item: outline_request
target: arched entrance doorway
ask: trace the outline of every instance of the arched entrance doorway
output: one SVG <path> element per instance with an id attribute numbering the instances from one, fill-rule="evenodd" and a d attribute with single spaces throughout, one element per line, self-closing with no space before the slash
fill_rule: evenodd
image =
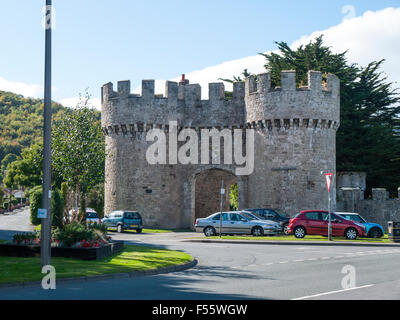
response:
<path id="1" fill-rule="evenodd" d="M 233 173 L 220 169 L 213 168 L 201 172 L 195 176 L 194 187 L 194 219 L 206 217 L 216 212 L 220 211 L 220 190 L 222 181 L 224 181 L 225 191 L 222 202 L 224 211 L 230 210 L 230 198 L 229 196 L 231 188 L 239 182 L 237 177 Z"/>

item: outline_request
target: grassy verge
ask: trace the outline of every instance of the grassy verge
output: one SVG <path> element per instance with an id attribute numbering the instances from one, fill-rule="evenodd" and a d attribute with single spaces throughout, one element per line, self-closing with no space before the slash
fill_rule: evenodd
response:
<path id="1" fill-rule="evenodd" d="M 146 228 L 142 230 L 142 233 L 164 233 L 181 232 L 189 232 L 192 230 L 188 229 L 146 229 Z M 126 230 L 123 232 L 130 233 L 138 233 L 134 230 Z M 116 229 L 114 228 L 109 228 L 109 231 L 116 232 Z"/>
<path id="2" fill-rule="evenodd" d="M 142 233 L 163 233 L 180 232 L 189 232 L 192 230 L 188 229 L 148 229 L 144 228 L 142 231 Z M 41 225 L 39 225 L 35 227 L 35 231 L 40 231 L 41 229 Z M 127 230 L 123 232 L 127 232 L 132 233 L 138 233 L 134 230 Z M 116 228 L 109 228 L 110 231 L 115 232 L 116 232 Z"/>
<path id="3" fill-rule="evenodd" d="M 55 268 L 57 278 L 67 278 L 98 275 L 116 273 L 151 270 L 185 263 L 193 259 L 189 254 L 181 252 L 150 247 L 125 245 L 125 248 L 123 252 L 112 257 L 102 260 L 87 261 L 68 258 L 52 258 L 51 263 Z M 29 258 L 7 257 L 0 257 L 0 284 L 11 283 L 16 283 L 41 280 L 44 276 L 40 271 L 40 258 L 36 257 Z"/>
<path id="4" fill-rule="evenodd" d="M 244 236 L 222 236 L 222 239 L 229 240 L 260 240 L 269 241 L 267 240 L 274 241 L 328 241 L 328 238 L 323 236 L 313 236 L 309 235 L 302 239 L 295 238 L 294 236 L 266 236 L 262 237 Z M 391 243 L 392 241 L 388 239 L 388 235 L 384 235 L 383 237 L 378 239 L 368 238 L 358 238 L 354 241 L 362 243 L 368 242 L 379 243 Z M 333 241 L 350 241 L 343 237 L 333 237 Z M 219 235 L 214 237 L 201 237 L 204 239 L 220 239 Z"/>

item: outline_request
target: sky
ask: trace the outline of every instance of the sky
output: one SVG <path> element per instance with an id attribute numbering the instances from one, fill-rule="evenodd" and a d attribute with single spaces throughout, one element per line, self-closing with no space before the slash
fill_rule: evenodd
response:
<path id="1" fill-rule="evenodd" d="M 277 50 L 274 41 L 285 41 L 294 48 L 324 33 L 325 42 L 336 52 L 348 51 L 348 61 L 364 65 L 373 60 L 386 59 L 383 69 L 395 86 L 400 87 L 400 1 L 383 0 L 325 1 L 306 0 L 302 1 L 284 0 L 279 1 L 259 0 L 205 0 L 199 1 L 185 0 L 152 0 L 148 1 L 122 0 L 107 1 L 103 0 L 53 0 L 55 11 L 55 27 L 53 31 L 53 100 L 68 106 L 75 106 L 79 97 L 87 88 L 93 97 L 92 104 L 100 109 L 100 87 L 110 81 L 115 84 L 120 80 L 131 80 L 132 91 L 139 94 L 141 79 L 156 79 L 156 93 L 163 93 L 165 80 L 178 80 L 183 72 L 192 83 L 201 83 L 203 99 L 208 97 L 207 83 L 223 78 L 231 78 L 247 68 L 254 73 L 262 73 L 265 59 L 257 53 Z M 44 29 L 42 25 L 44 0 L 26 0 L 12 1 L 0 0 L 0 89 L 38 98 L 43 98 L 44 56 Z"/>

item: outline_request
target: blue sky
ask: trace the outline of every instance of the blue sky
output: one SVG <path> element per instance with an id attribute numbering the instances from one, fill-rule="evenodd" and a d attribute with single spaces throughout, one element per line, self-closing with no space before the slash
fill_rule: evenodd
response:
<path id="1" fill-rule="evenodd" d="M 78 1 L 52 0 L 56 11 L 56 27 L 53 33 L 53 99 L 59 101 L 75 97 L 87 87 L 96 99 L 100 97 L 100 85 L 110 81 L 131 80 L 134 88 L 140 85 L 141 79 L 173 79 L 182 73 L 186 73 L 275 49 L 274 41 L 285 41 L 290 44 L 318 30 L 325 30 L 342 23 L 345 16 L 341 9 L 347 5 L 353 6 L 357 17 L 362 16 L 367 10 L 376 11 L 389 7 L 400 7 L 399 1 L 371 1 L 321 1 L 307 0 L 303 1 L 283 0 L 279 1 L 255 0 L 239 1 L 233 0 L 171 1 L 93 0 Z M 1 41 L 0 60 L 0 90 L 15 87 L 15 91 L 29 95 L 41 97 L 43 79 L 44 41 L 44 31 L 41 24 L 43 16 L 41 10 L 46 1 L 32 0 L 8 1 L 2 0 L 0 6 L 0 37 Z M 31 91 L 23 90 L 25 84 Z"/>

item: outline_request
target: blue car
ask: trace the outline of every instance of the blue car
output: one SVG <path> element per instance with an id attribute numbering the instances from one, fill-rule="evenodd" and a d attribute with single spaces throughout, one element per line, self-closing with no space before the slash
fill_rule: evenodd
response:
<path id="1" fill-rule="evenodd" d="M 351 221 L 363 224 L 366 228 L 367 237 L 374 238 L 381 238 L 384 234 L 384 230 L 382 226 L 378 224 L 374 223 L 368 222 L 362 217 L 358 214 L 357 213 L 339 212 L 334 212 L 338 215 L 344 218 L 344 219 L 351 220 Z"/>
<path id="2" fill-rule="evenodd" d="M 116 228 L 119 234 L 125 230 L 136 230 L 137 233 L 141 233 L 143 228 L 143 223 L 141 215 L 135 211 L 121 211 L 117 210 L 119 211 L 114 211 L 102 219 L 102 223 L 109 228 Z"/>

